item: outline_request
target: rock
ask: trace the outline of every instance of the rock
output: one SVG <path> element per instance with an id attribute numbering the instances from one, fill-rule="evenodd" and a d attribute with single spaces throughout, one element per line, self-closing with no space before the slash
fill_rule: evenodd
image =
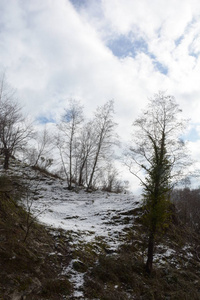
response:
<path id="1" fill-rule="evenodd" d="M 14 291 L 14 292 L 11 296 L 11 300 L 23 300 L 26 298 L 23 297 L 23 293 L 22 292 Z"/>

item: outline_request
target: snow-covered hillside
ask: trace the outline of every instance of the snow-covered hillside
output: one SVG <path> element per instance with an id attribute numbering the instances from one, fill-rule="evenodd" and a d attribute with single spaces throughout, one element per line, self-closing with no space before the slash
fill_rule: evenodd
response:
<path id="1" fill-rule="evenodd" d="M 66 230 L 72 231 L 78 235 L 79 239 L 90 240 L 96 236 L 102 236 L 106 238 L 106 241 L 113 245 L 117 245 L 119 241 L 120 236 L 123 235 L 123 229 L 128 225 L 126 213 L 137 206 L 139 204 L 134 199 L 132 195 L 117 195 L 101 192 L 87 193 L 83 190 L 78 193 L 68 191 L 64 187 L 65 183 L 58 181 L 55 185 L 49 186 L 49 180 L 43 186 L 43 197 L 34 201 L 32 209 L 34 214 L 44 210 L 44 212 L 38 216 L 39 220 L 49 225 L 56 227 L 60 227 Z"/>
<path id="2" fill-rule="evenodd" d="M 78 191 L 68 191 L 66 181 L 46 175 L 25 165 L 21 165 L 19 162 L 13 161 L 10 168 L 7 172 L 12 175 L 13 174 L 20 176 L 28 187 L 30 187 L 31 191 L 24 199 L 24 205 L 29 206 L 33 215 L 37 217 L 39 221 L 51 226 L 69 231 L 74 235 L 74 239 L 89 241 L 100 235 L 105 238 L 107 243 L 112 247 L 116 247 L 120 243 L 120 239 L 123 239 L 123 234 L 125 227 L 131 226 L 132 220 L 127 216 L 129 211 L 131 211 L 139 205 L 138 199 L 135 199 L 132 194 L 116 194 L 99 191 L 88 193 L 82 189 Z"/>
<path id="3" fill-rule="evenodd" d="M 31 214 L 41 222 L 53 228 L 62 229 L 70 236 L 70 243 L 72 251 L 79 248 L 81 244 L 94 243 L 100 240 L 106 245 L 104 249 L 110 253 L 117 250 L 118 246 L 122 243 L 125 237 L 127 228 L 131 227 L 134 221 L 134 217 L 132 211 L 139 206 L 138 200 L 131 194 L 115 194 L 99 191 L 89 193 L 82 189 L 75 191 L 68 191 L 66 181 L 49 176 L 22 163 L 15 160 L 11 162 L 10 168 L 6 171 L 7 175 L 12 176 L 14 180 L 18 178 L 28 187 L 27 192 L 24 197 L 22 203 L 28 211 L 30 210 Z M 73 265 L 76 259 L 73 259 L 68 267 L 63 266 L 63 273 L 70 277 L 74 287 L 73 299 L 83 299 L 83 294 L 82 290 L 84 273 L 83 275 L 73 269 Z M 3 174 L 4 172 L 1 168 Z"/>
<path id="4" fill-rule="evenodd" d="M 55 241 L 55 249 L 49 252 L 47 256 L 65 257 L 59 246 L 66 248 L 69 261 L 60 264 L 59 274 L 70 281 L 73 287 L 72 295 L 62 298 L 72 300 L 79 299 L 102 299 L 107 292 L 111 293 L 113 297 L 107 299 L 140 299 L 132 295 L 148 295 L 148 291 L 152 288 L 152 284 L 143 273 L 144 261 L 146 257 L 145 238 L 144 229 L 137 215 L 141 212 L 139 208 L 141 204 L 140 200 L 131 194 L 115 194 L 99 191 L 88 193 L 82 189 L 68 191 L 66 181 L 54 177 L 32 168 L 16 160 L 12 160 L 10 168 L 6 173 L 13 181 L 13 186 L 23 190 L 23 198 L 22 203 L 31 214 L 42 223 L 47 225 L 52 236 Z M 168 232 L 165 239 L 157 245 L 154 257 L 154 264 L 162 273 L 161 279 L 163 287 L 171 281 L 172 295 L 174 291 L 181 295 L 182 289 L 177 289 L 169 278 L 169 272 L 178 278 L 184 284 L 190 284 L 191 293 L 199 296 L 199 292 L 195 293 L 197 285 L 199 290 L 199 245 L 194 246 L 195 236 L 193 241 L 184 236 L 183 230 L 175 218 L 175 224 L 170 227 L 174 230 Z M 181 273 L 186 267 L 195 280 L 191 281 Z M 112 276 L 111 285 L 107 284 L 107 271 Z M 132 290 L 126 289 L 125 283 L 129 282 L 131 277 Z M 101 296 L 93 298 L 97 291 Z M 157 279 L 155 279 L 155 290 L 157 290 Z M 106 275 L 99 281 L 100 274 Z M 107 269 L 107 264 L 111 264 L 111 268 Z M 168 288 L 162 292 L 168 294 Z M 0 170 L 2 175 L 6 171 Z M 115 298 L 120 294 L 120 298 Z"/>

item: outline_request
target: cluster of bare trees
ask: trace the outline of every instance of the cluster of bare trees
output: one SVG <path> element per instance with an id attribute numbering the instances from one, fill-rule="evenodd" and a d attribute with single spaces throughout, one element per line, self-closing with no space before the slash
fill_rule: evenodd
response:
<path id="1" fill-rule="evenodd" d="M 116 144 L 116 136 L 114 131 L 117 124 L 113 120 L 114 107 L 113 106 L 113 101 L 108 101 L 102 106 L 97 108 L 92 120 L 86 121 L 83 115 L 83 109 L 79 102 L 75 100 L 71 100 L 68 107 L 66 109 L 61 121 L 57 126 L 58 130 L 58 133 L 56 137 L 56 145 L 59 150 L 59 152 L 62 164 L 62 169 L 67 179 L 69 189 L 71 189 L 74 184 L 81 186 L 86 186 L 88 190 L 100 184 L 100 180 L 102 168 L 104 169 L 109 168 L 112 151 L 112 145 Z M 118 175 L 116 171 L 115 176 Z"/>
<path id="2" fill-rule="evenodd" d="M 21 108 L 15 97 L 15 91 L 9 86 L 3 74 L 0 80 L 0 149 L 4 159 L 3 165 L 4 169 L 8 169 L 10 158 L 20 152 L 23 153 L 23 159 L 32 166 L 46 169 L 52 166 L 55 149 L 57 149 L 60 157 L 60 174 L 66 178 L 68 184 L 68 188 L 71 189 L 75 186 L 85 186 L 88 190 L 98 186 L 111 191 L 116 191 L 123 187 L 123 183 L 117 178 L 118 174 L 117 170 L 113 167 L 111 162 L 112 146 L 117 143 L 115 131 L 116 124 L 113 119 L 114 113 L 114 105 L 113 101 L 108 101 L 102 106 L 97 108 L 91 120 L 86 120 L 83 113 L 83 108 L 79 101 L 73 100 L 69 101 L 60 122 L 56 126 L 51 134 L 47 128 L 37 131 L 35 126 L 27 122 L 27 119 L 23 116 Z"/>
<path id="3" fill-rule="evenodd" d="M 52 152 L 54 146 L 53 144 L 53 140 L 52 135 L 45 125 L 42 129 L 38 130 L 35 127 L 34 133 L 31 140 L 23 152 L 23 159 L 30 165 L 34 167 L 38 167 L 41 169 L 46 170 L 50 167 L 51 167 L 53 163 L 53 159 Z"/>
<path id="4" fill-rule="evenodd" d="M 0 79 L 0 151 L 4 158 L 4 162 L 3 165 L 4 169 L 8 169 L 9 165 L 10 158 L 14 155 L 16 151 L 20 151 L 24 149 L 26 145 L 28 140 L 32 138 L 33 132 L 32 125 L 26 121 L 22 114 L 21 109 L 18 103 L 15 99 L 15 92 L 8 84 L 5 78 L 4 74 Z"/>
<path id="5" fill-rule="evenodd" d="M 182 189 L 174 189 L 172 196 L 173 203 L 174 203 L 177 209 L 179 218 L 180 218 L 181 222 L 191 228 L 196 232 L 199 233 L 200 229 L 200 190 L 199 188 L 195 189 L 191 189 L 188 187 L 186 187 Z"/>

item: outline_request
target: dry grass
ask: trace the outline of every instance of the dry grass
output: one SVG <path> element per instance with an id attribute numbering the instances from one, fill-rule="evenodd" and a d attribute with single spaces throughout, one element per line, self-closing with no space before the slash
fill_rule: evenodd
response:
<path id="1" fill-rule="evenodd" d="M 44 299 L 61 299 L 61 295 L 67 295 L 71 294 L 72 288 L 71 284 L 66 276 L 61 276 L 62 266 L 67 266 L 70 260 L 70 256 L 67 243 L 62 241 L 64 240 L 62 232 L 55 232 L 53 237 L 46 228 L 33 221 L 31 230 L 26 242 L 24 240 L 27 214 L 15 198 L 13 198 L 15 187 L 9 179 L 5 178 L 0 178 L 0 186 L 4 187 L 0 193 L 0 277 L 0 299 L 8 300 L 12 298 L 13 293 L 20 297 L 26 296 L 29 299 L 39 300 Z"/>
<path id="2" fill-rule="evenodd" d="M 154 266 L 154 270 L 151 276 L 147 275 L 144 268 L 146 256 L 146 239 L 144 233 L 144 229 L 138 219 L 139 227 L 135 226 L 127 231 L 126 240 L 117 253 L 110 255 L 102 254 L 95 263 L 92 268 L 89 269 L 85 275 L 85 297 L 88 299 L 112 300 L 117 299 L 122 299 L 163 300 L 187 300 L 192 299 L 196 300 L 200 299 L 200 263 L 193 250 L 193 257 L 188 252 L 192 252 L 194 242 L 194 248 L 198 236 L 191 235 L 191 230 L 183 227 L 183 225 L 173 221 L 167 232 L 165 232 L 163 237 L 158 237 L 156 253 L 162 257 L 162 262 L 158 259 Z M 164 256 L 167 249 L 173 249 L 171 256 Z M 186 245 L 190 245 L 188 250 L 183 248 Z"/>

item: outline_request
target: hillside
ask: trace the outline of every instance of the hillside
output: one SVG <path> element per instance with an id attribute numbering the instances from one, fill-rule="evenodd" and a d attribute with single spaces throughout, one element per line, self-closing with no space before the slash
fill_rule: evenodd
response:
<path id="1" fill-rule="evenodd" d="M 165 238 L 159 238 L 156 251 L 154 271 L 151 277 L 147 276 L 144 270 L 144 262 L 146 258 L 146 234 L 140 218 L 142 213 L 139 200 L 135 198 L 130 194 L 114 194 L 99 192 L 86 193 L 84 190 L 68 191 L 65 181 L 29 167 L 13 160 L 10 170 L 5 173 L 1 172 L 0 193 L 0 228 L 1 232 L 0 259 L 1 270 L 0 275 L 0 299 L 53 299 L 114 299 L 200 299 L 200 262 L 198 256 L 198 236 L 185 227 L 178 220 L 175 213 L 170 227 L 165 233 Z"/>
<path id="2" fill-rule="evenodd" d="M 18 196 L 15 192 L 16 186 L 16 178 L 10 177 L 1 177 L 0 180 L 0 299 L 6 300 L 11 299 L 15 300 L 22 299 L 60 299 L 62 293 L 69 295 L 71 292 L 71 285 L 67 277 L 61 274 L 63 264 L 68 265 L 70 259 L 69 248 L 67 244 L 63 248 L 62 239 L 62 231 L 51 231 L 35 222 L 31 224 L 32 220 L 29 215 L 25 211 L 19 204 Z M 28 222 L 32 225 L 25 241 Z"/>

